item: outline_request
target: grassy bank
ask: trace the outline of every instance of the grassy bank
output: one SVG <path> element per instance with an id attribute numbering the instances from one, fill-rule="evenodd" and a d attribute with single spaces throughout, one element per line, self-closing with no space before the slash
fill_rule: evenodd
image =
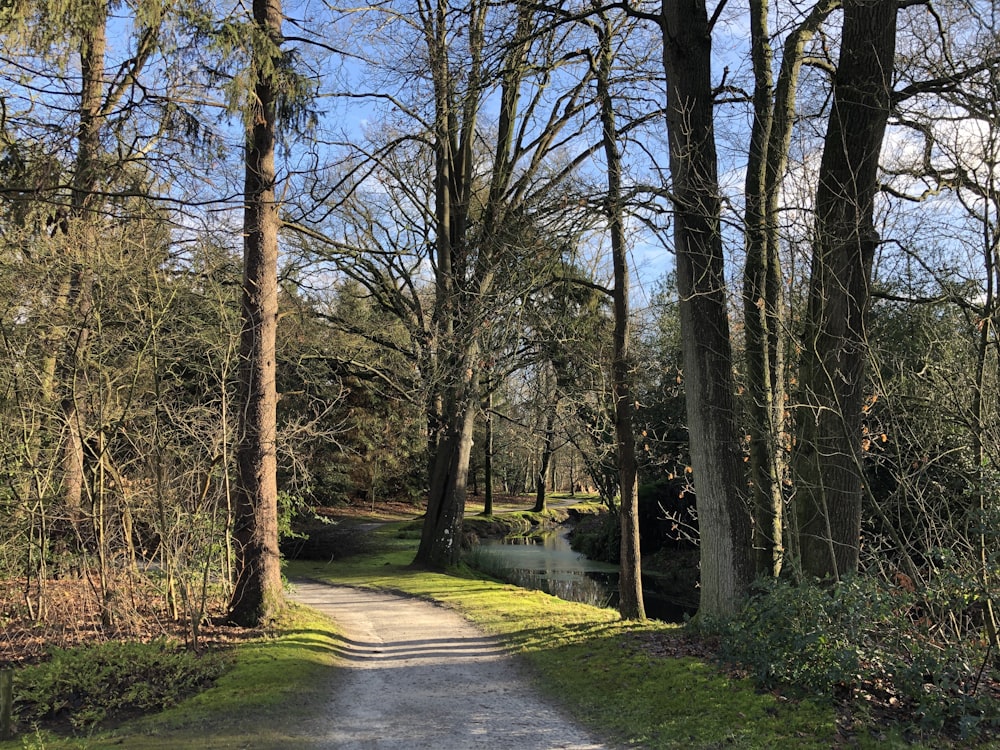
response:
<path id="1" fill-rule="evenodd" d="M 232 656 L 234 664 L 212 687 L 163 712 L 132 720 L 115 729 L 98 731 L 85 736 L 63 738 L 47 732 L 25 731 L 16 740 L 0 743 L 0 749 L 101 750 L 108 748 L 139 748 L 153 750 L 218 750 L 224 748 L 251 748 L 263 750 L 309 746 L 304 731 L 309 719 L 322 710 L 323 704 L 337 677 L 335 666 L 336 631 L 329 620 L 301 607 L 292 607 L 270 636 L 239 646 Z"/>
<path id="2" fill-rule="evenodd" d="M 890 735 L 874 739 L 864 729 L 851 738 L 838 733 L 833 708 L 812 702 L 791 700 L 759 690 L 693 654 L 682 627 L 655 622 L 641 625 L 619 621 L 617 613 L 486 580 L 463 568 L 445 576 L 409 569 L 418 536 L 408 524 L 389 524 L 378 530 L 373 552 L 329 564 L 293 563 L 286 568 L 290 578 L 306 577 L 342 584 L 383 588 L 435 600 L 458 611 L 501 640 L 528 662 L 540 689 L 566 706 L 581 722 L 616 745 L 649 748 L 754 748 L 903 747 Z M 144 717 L 92 736 L 69 741 L 28 735 L 16 742 L 0 743 L 0 750 L 19 748 L 310 748 L 310 718 L 322 714 L 326 695 L 336 684 L 337 634 L 332 622 L 295 607 L 269 638 L 238 647 L 235 666 L 212 688 L 161 714 Z"/>
<path id="3" fill-rule="evenodd" d="M 614 611 L 564 601 L 542 593 L 482 580 L 471 571 L 459 570 L 448 576 L 409 569 L 414 550 L 413 540 L 397 538 L 389 526 L 382 531 L 386 543 L 379 554 L 332 564 L 291 563 L 289 576 L 304 576 L 336 583 L 387 589 L 431 599 L 456 609 L 486 631 L 499 637 L 530 663 L 540 688 L 566 706 L 580 721 L 613 742 L 644 748 L 786 747 L 829 748 L 835 741 L 834 711 L 806 702 L 793 702 L 757 692 L 747 681 L 732 678 L 701 659 L 671 655 L 684 629 L 657 622 L 642 625 L 622 622 Z"/>

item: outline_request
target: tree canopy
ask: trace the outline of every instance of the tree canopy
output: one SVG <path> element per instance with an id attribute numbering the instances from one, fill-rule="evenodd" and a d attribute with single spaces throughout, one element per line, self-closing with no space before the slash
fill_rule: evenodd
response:
<path id="1" fill-rule="evenodd" d="M 998 400 L 1000 280 L 998 80 L 1000 35 L 992 3 L 951 0 L 774 0 L 601 4 L 419 0 L 373 5 L 282 6 L 269 0 L 238 11 L 206 1 L 19 0 L 0 7 L 0 405 L 1 507 L 10 521 L 0 533 L 0 577 L 21 579 L 32 611 L 44 618 L 52 575 L 92 574 L 107 629 L 127 619 L 127 593 L 144 565 L 155 559 L 176 615 L 201 616 L 197 582 L 218 577 L 235 621 L 258 624 L 281 610 L 279 537 L 293 515 L 350 500 L 408 502 L 424 516 L 416 565 L 446 570 L 462 559 L 466 502 L 480 482 L 534 495 L 539 513 L 551 489 L 594 488 L 616 519 L 624 617 L 642 619 L 640 485 L 664 480 L 682 485 L 697 519 L 701 620 L 738 618 L 757 577 L 834 585 L 861 576 L 951 593 L 933 615 L 944 639 L 976 634 L 996 652 Z"/>

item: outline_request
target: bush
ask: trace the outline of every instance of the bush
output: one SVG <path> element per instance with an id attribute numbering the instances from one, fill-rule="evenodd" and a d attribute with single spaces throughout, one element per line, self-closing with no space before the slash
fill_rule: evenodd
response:
<path id="1" fill-rule="evenodd" d="M 226 670 L 226 662 L 220 654 L 212 653 L 201 655 L 174 647 L 162 639 L 151 643 L 113 641 L 69 649 L 51 649 L 49 660 L 17 670 L 14 677 L 14 712 L 19 723 L 35 723 L 48 720 L 67 719 L 76 728 L 91 726 L 119 713 L 134 710 L 151 711 L 160 710 L 209 685 Z"/>
<path id="2" fill-rule="evenodd" d="M 620 563 L 620 523 L 617 513 L 603 513 L 585 517 L 578 521 L 570 535 L 570 543 L 573 550 L 584 555 L 589 559 L 616 564 Z"/>
<path id="3" fill-rule="evenodd" d="M 810 694 L 868 699 L 897 708 L 899 717 L 913 730 L 948 731 L 965 739 L 990 728 L 1000 728 L 1000 707 L 985 685 L 978 684 L 986 655 L 979 643 L 942 643 L 933 639 L 918 596 L 905 590 L 889 589 L 867 579 L 857 578 L 825 588 L 814 584 L 793 585 L 783 581 L 764 581 L 739 618 L 721 627 L 723 657 L 746 666 L 762 686 L 788 685 Z"/>
<path id="4" fill-rule="evenodd" d="M 698 548 L 698 525 L 696 499 L 691 486 L 685 478 L 678 478 L 664 479 L 641 485 L 638 489 L 638 512 L 643 554 L 652 554 L 664 548 L 688 550 Z"/>

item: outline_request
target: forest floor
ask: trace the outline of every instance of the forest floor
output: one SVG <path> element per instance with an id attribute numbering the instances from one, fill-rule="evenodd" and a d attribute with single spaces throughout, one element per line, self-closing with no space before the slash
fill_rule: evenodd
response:
<path id="1" fill-rule="evenodd" d="M 4 582 L 0 589 L 0 667 L 18 666 L 36 663 L 47 658 L 53 649 L 65 649 L 110 640 L 152 641 L 162 638 L 190 645 L 192 641 L 191 619 L 182 612 L 175 618 L 170 611 L 160 585 L 156 585 L 140 574 L 128 577 L 127 598 L 116 607 L 116 619 L 109 628 L 102 624 L 94 582 L 85 575 L 43 581 L 40 595 L 43 611 L 38 617 L 39 589 L 37 581 L 28 583 L 23 579 Z M 197 645 L 200 650 L 230 647 L 260 637 L 261 631 L 228 625 L 225 620 L 224 602 L 210 598 L 197 633 Z"/>
<path id="2" fill-rule="evenodd" d="M 410 598 L 367 593 L 362 596 L 385 597 L 358 607 L 358 589 L 300 583 L 294 597 L 332 617 L 344 633 L 337 655 L 347 667 L 340 676 L 350 687 L 332 692 L 321 714 L 353 719 L 302 726 L 315 741 L 295 746 L 358 748 L 370 741 L 375 709 L 391 704 L 392 712 L 416 711 L 429 744 L 415 744 L 412 729 L 395 744 L 378 744 L 384 748 L 449 747 L 441 742 L 448 716 L 426 717 L 429 693 L 445 702 L 456 696 L 459 711 L 461 732 L 484 732 L 492 705 L 501 704 L 505 723 L 510 725 L 511 744 L 489 737 L 489 747 L 597 748 L 606 746 L 565 721 L 565 717 L 531 692 L 510 657 L 500 657 L 501 648 L 448 609 Z M 8 580 L 0 588 L 0 668 L 42 661 L 53 647 L 65 648 L 108 639 L 149 640 L 163 637 L 191 644 L 190 617 L 174 618 L 167 609 L 160 584 L 143 575 L 130 577 L 127 598 L 116 602 L 119 615 L 111 630 L 101 625 L 94 582 L 85 577 L 50 580 L 44 583 L 45 618 L 33 617 L 27 601 L 37 602 L 37 586 Z M 344 554 L 365 553 L 373 529 L 385 522 L 413 520 L 417 515 L 414 506 L 402 503 L 373 506 L 368 503 L 325 510 L 343 543 L 350 542 Z M 635 633 L 630 648 L 654 660 L 694 659 L 715 665 L 735 680 L 744 676 L 737 667 L 720 665 L 717 643 L 684 630 L 668 636 Z M 197 634 L 200 649 L 225 649 L 259 638 L 263 632 L 226 626 L 221 602 L 212 604 Z M 900 707 L 872 692 L 863 707 L 864 723 L 891 725 L 900 719 Z M 838 707 L 838 745 L 851 746 L 860 728 L 852 716 L 857 709 L 845 700 Z M 569 744 L 555 744 L 542 733 L 534 745 L 522 725 L 509 719 L 522 713 L 533 717 L 530 726 L 556 727 Z M 499 511 L 526 511 L 532 506 L 529 498 L 497 498 Z M 460 734 L 461 740 L 451 748 L 470 747 L 481 743 L 469 734 Z M 991 683 L 982 687 L 1000 697 L 1000 685 Z M 357 610 L 365 610 L 364 620 L 351 620 Z M 441 682 L 432 676 L 441 668 Z"/>

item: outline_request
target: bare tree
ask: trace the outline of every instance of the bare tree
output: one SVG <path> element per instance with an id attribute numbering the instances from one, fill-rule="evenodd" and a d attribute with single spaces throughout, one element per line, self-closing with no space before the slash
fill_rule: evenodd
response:
<path id="1" fill-rule="evenodd" d="M 768 0 L 752 0 L 750 7 L 751 33 L 751 59 L 754 78 L 753 109 L 745 184 L 745 238 L 746 256 L 742 288 L 745 331 L 750 481 L 754 507 L 754 543 L 757 573 L 778 576 L 784 559 L 784 484 L 788 479 L 787 450 L 785 346 L 784 277 L 781 260 L 779 226 L 780 194 L 786 171 L 796 108 L 796 97 L 807 44 L 833 10 L 840 6 L 840 0 L 820 0 L 785 38 L 775 84 Z"/>
<path id="2" fill-rule="evenodd" d="M 539 10 L 528 5 L 500 7 L 479 1 L 459 5 L 419 1 L 404 15 L 370 12 L 380 26 L 387 21 L 418 55 L 411 55 L 404 66 L 393 60 L 392 75 L 403 76 L 412 95 L 395 99 L 372 91 L 371 98 L 388 106 L 387 126 L 373 144 L 349 144 L 337 187 L 327 192 L 341 226 L 299 224 L 312 243 L 327 245 L 324 251 L 340 272 L 364 284 L 381 306 L 403 319 L 411 332 L 411 356 L 428 416 L 428 508 L 416 563 L 439 568 L 457 562 L 474 428 L 483 394 L 482 376 L 496 352 L 483 350 L 485 331 L 508 330 L 528 289 L 538 284 L 538 271 L 559 248 L 542 234 L 575 236 L 585 208 L 568 199 L 575 169 L 595 151 L 592 143 L 573 153 L 585 123 L 589 74 L 582 55 L 566 53 L 557 30 L 539 28 Z M 387 75 L 385 61 L 371 59 L 369 69 Z M 482 114 L 490 101 L 500 106 L 494 119 Z M 385 188 L 368 190 L 374 178 Z"/>
<path id="3" fill-rule="evenodd" d="M 674 237 L 683 344 L 684 377 L 694 479 L 698 501 L 701 554 L 701 615 L 725 617 L 734 614 L 746 596 L 753 575 L 750 515 L 744 498 L 745 484 L 739 447 L 721 232 L 721 206 L 714 127 L 714 102 L 711 69 L 712 23 L 704 3 L 697 0 L 664 1 L 660 19 L 663 36 L 663 56 L 668 88 L 667 119 L 674 214 Z"/>
<path id="4" fill-rule="evenodd" d="M 594 26 L 599 41 L 595 64 L 595 76 L 599 101 L 603 148 L 606 162 L 607 194 L 604 203 L 611 245 L 614 282 L 612 294 L 614 315 L 612 381 L 620 495 L 619 515 L 621 538 L 620 563 L 620 598 L 619 609 L 623 617 L 642 621 L 645 617 L 641 577 L 641 560 L 639 538 L 638 485 L 634 425 L 635 401 L 631 350 L 630 274 L 624 221 L 622 160 L 611 81 L 614 63 L 613 39 L 615 30 L 607 14 L 602 12 Z"/>
<path id="5" fill-rule="evenodd" d="M 804 574 L 837 580 L 857 570 L 861 528 L 862 484 L 860 453 L 866 353 L 865 319 L 869 305 L 872 261 L 879 239 L 873 223 L 874 198 L 878 184 L 879 155 L 890 109 L 896 35 L 897 3 L 871 0 L 845 1 L 840 57 L 835 78 L 833 103 L 825 139 L 816 198 L 816 223 L 807 314 L 803 339 L 800 375 L 802 405 L 798 418 L 798 439 L 794 458 L 798 553 Z"/>

